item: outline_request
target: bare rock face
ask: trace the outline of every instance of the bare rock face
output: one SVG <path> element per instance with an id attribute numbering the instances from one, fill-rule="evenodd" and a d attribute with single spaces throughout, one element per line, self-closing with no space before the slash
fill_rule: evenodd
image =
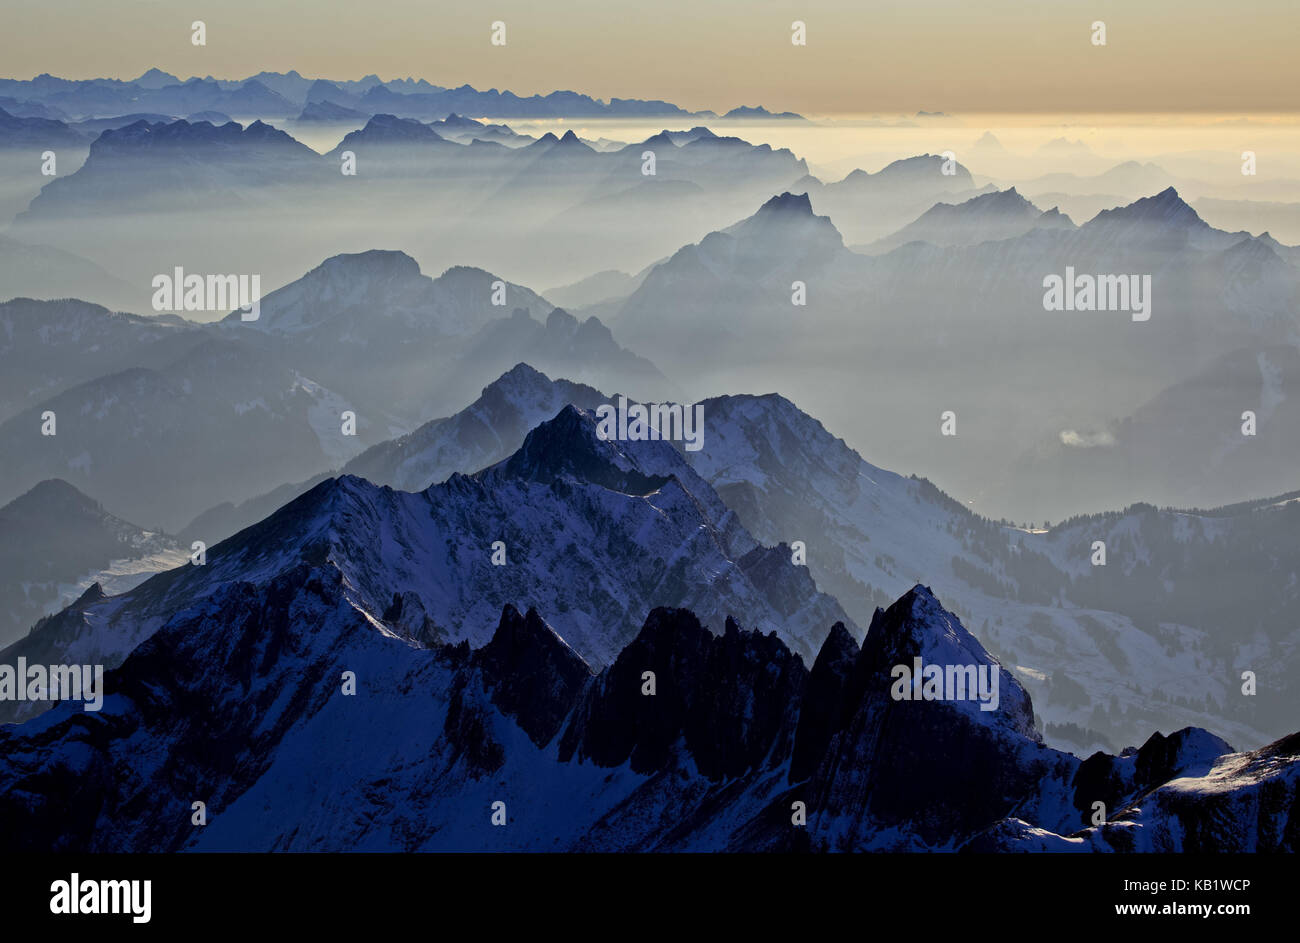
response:
<path id="1" fill-rule="evenodd" d="M 649 773 L 668 768 L 680 747 L 704 776 L 712 780 L 740 776 L 763 767 L 779 765 L 789 757 L 806 673 L 802 663 L 775 636 L 743 631 L 729 618 L 723 636 L 714 636 L 687 610 L 655 609 L 641 632 L 589 690 L 561 744 L 561 759 L 589 760 L 608 767 L 629 763 L 634 771 Z"/>
<path id="2" fill-rule="evenodd" d="M 925 587 L 918 586 L 873 620 L 844 689 L 838 721 L 827 750 L 806 788 L 829 845 L 847 849 L 875 841 L 873 837 L 892 832 L 888 847 L 946 847 L 1005 815 L 1036 792 L 1040 781 L 1068 763 L 1064 755 L 1044 747 L 1033 725 L 1030 697 Z M 982 706 L 968 690 L 964 699 L 924 700 L 919 684 L 911 693 L 915 699 L 897 699 L 896 666 L 916 667 L 917 661 L 938 668 L 974 666 L 998 694 Z"/>
<path id="3" fill-rule="evenodd" d="M 555 633 L 531 607 L 524 617 L 512 606 L 505 606 L 496 634 L 488 644 L 474 653 L 473 664 L 481 670 L 497 708 L 516 720 L 537 746 L 544 746 L 554 737 L 592 674 L 586 662 Z"/>

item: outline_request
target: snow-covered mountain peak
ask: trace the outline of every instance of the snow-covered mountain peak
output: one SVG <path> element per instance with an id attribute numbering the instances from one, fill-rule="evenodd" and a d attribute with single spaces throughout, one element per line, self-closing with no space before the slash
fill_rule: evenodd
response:
<path id="1" fill-rule="evenodd" d="M 918 659 L 922 666 L 936 666 L 943 674 L 941 700 L 981 724 L 992 723 L 1038 743 L 1042 739 L 1035 727 L 1030 697 L 1017 680 L 994 659 L 953 613 L 946 610 L 928 587 L 917 584 L 887 609 L 878 609 L 864 639 L 860 664 L 868 667 L 881 688 L 898 679 L 894 672 L 901 666 L 907 668 L 912 684 L 911 700 L 921 700 L 927 679 L 913 672 Z M 983 689 L 993 691 L 992 697 L 981 702 L 976 690 L 949 691 L 950 679 L 969 667 L 975 667 L 974 678 Z"/>
<path id="2" fill-rule="evenodd" d="M 521 361 L 484 387 L 480 396 L 487 397 L 504 397 L 514 400 L 527 397 L 531 397 L 539 392 L 550 392 L 553 388 L 553 381 L 543 373 L 525 362 Z"/>
<path id="3" fill-rule="evenodd" d="M 569 477 L 626 494 L 650 494 L 669 480 L 670 475 L 648 473 L 638 455 L 652 457 L 648 465 L 661 469 L 675 467 L 687 473 L 685 462 L 671 446 L 662 441 L 633 443 L 601 438 L 598 432 L 598 421 L 593 413 L 568 404 L 552 419 L 539 425 L 529 433 L 520 449 L 508 459 L 481 474 L 492 480 L 507 477 L 547 483 L 561 477 Z"/>

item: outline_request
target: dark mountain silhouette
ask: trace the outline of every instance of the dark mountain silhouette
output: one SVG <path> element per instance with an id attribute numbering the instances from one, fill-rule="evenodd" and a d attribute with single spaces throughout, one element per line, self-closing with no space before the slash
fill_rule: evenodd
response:
<path id="1" fill-rule="evenodd" d="M 1137 752 L 1085 761 L 1044 747 L 1033 729 L 1029 698 L 925 588 L 917 586 L 876 616 L 861 648 L 838 629 L 829 635 L 811 671 L 775 637 L 743 629 L 734 619 L 713 635 L 688 610 L 656 608 L 610 665 L 597 674 L 536 612 L 504 607 L 486 643 L 414 649 L 383 635 L 347 602 L 343 580 L 328 565 L 304 563 L 261 584 L 229 582 L 202 609 L 180 612 L 107 678 L 109 696 L 100 715 L 84 714 L 77 703 L 57 707 L 36 737 L 24 727 L 0 728 L 0 809 L 14 825 L 0 840 L 9 851 L 354 850 L 816 851 L 981 849 L 1294 850 L 1289 820 L 1298 772 L 1295 737 L 1255 754 L 1234 754 L 1224 742 L 1195 729 L 1154 737 Z M 969 701 L 900 701 L 891 696 L 890 666 L 918 656 L 1001 673 L 1001 703 L 990 712 Z M 204 796 L 208 824 L 196 829 L 187 814 L 194 796 Z M 1108 825 L 1087 828 L 1093 801 L 1108 801 Z M 495 802 L 505 803 L 507 827 L 494 827 L 489 818 Z M 347 671 L 357 674 L 355 701 L 340 691 Z"/>

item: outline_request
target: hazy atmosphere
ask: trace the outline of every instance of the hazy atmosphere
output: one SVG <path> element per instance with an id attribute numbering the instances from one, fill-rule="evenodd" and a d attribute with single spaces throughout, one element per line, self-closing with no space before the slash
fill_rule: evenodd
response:
<path id="1" fill-rule="evenodd" d="M 225 0 L 210 12 L 161 0 L 104 3 L 97 0 L 6 0 L 6 31 L 24 39 L 6 50 L 6 73 L 27 79 L 43 72 L 71 78 L 130 77 L 154 66 L 177 75 L 231 78 L 269 69 L 339 79 L 422 77 L 438 84 L 508 89 L 525 96 L 565 88 L 599 97 L 664 99 L 694 110 L 753 105 L 814 115 L 867 114 L 879 111 L 1118 112 L 1295 112 L 1300 74 L 1294 4 L 1286 0 L 1251 0 L 1227 5 L 1209 0 L 1149 0 L 1140 4 L 1067 0 L 1035 5 L 999 0 L 975 6 L 958 0 L 872 3 L 814 0 L 796 5 L 768 0 L 670 0 L 637 6 L 580 0 L 556 6 L 509 0 L 486 7 L 472 0 L 388 0 L 380 6 L 343 0 Z M 201 49 L 189 44 L 190 23 L 205 15 L 211 41 Z M 1109 28 L 1106 48 L 1090 46 L 1091 24 L 1101 19 Z M 507 45 L 490 46 L 490 25 L 497 20 L 508 24 Z M 806 23 L 808 46 L 791 46 L 791 22 Z"/>
<path id="2" fill-rule="evenodd" d="M 34 852 L 1292 852 L 1300 840 L 1300 122 L 1295 3 L 656 3 L 317 3 L 1 2 L 6 50 L 0 61 L 0 849 Z"/>

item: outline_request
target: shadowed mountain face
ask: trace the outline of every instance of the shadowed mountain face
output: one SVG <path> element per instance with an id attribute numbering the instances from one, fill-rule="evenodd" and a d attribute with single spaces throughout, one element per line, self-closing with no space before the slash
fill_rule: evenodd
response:
<path id="1" fill-rule="evenodd" d="M 785 193 L 767 200 L 753 216 L 684 248 L 648 272 L 633 293 L 618 308 L 615 322 L 629 342 L 664 352 L 674 347 L 674 376 L 704 375 L 701 359 L 704 349 L 716 352 L 728 363 L 739 356 L 741 363 L 761 349 L 773 356 L 781 349 L 798 350 L 799 339 L 806 335 L 806 324 L 790 315 L 800 309 L 790 306 L 794 283 L 815 284 L 852 258 L 830 219 L 814 215 L 807 196 Z M 710 317 L 702 317 L 701 301 L 709 297 Z"/>
<path id="2" fill-rule="evenodd" d="M 1043 747 L 1033 729 L 1028 697 L 924 587 L 916 587 L 875 619 L 861 648 L 839 626 L 828 635 L 811 671 L 778 640 L 729 623 L 714 636 L 686 609 L 656 609 L 609 666 L 597 674 L 541 618 L 506 606 L 485 645 L 412 648 L 376 629 L 347 599 L 342 575 L 331 567 L 301 564 L 260 585 L 230 582 L 206 603 L 182 610 L 107 677 L 104 710 L 90 714 L 69 702 L 32 724 L 0 730 L 0 811 L 13 823 L 1 840 L 7 850 L 536 850 L 645 851 L 871 850 L 1064 847 L 1145 849 L 1188 835 L 1188 848 L 1291 850 L 1298 756 L 1286 740 L 1255 754 L 1238 754 L 1201 730 L 1154 737 L 1135 756 L 1078 758 Z M 888 672 L 918 656 L 1000 673 L 1002 701 L 992 712 L 966 701 L 894 698 Z M 1117 810 L 1106 826 L 1084 828 L 1095 798 Z M 192 802 L 206 803 L 207 825 L 189 824 Z M 495 803 L 504 803 L 507 828 L 491 825 Z"/>
<path id="3" fill-rule="evenodd" d="M 88 258 L 134 287 L 130 308 L 148 311 L 151 278 L 177 264 L 192 272 L 260 274 L 266 284 L 284 283 L 318 260 L 345 250 L 397 245 L 428 264 L 458 262 L 511 273 L 538 286 L 576 281 L 604 267 L 642 267 L 731 219 L 808 174 L 807 164 L 789 151 L 707 132 L 652 136 L 645 144 L 612 142 L 598 150 L 568 131 L 532 137 L 441 112 L 434 123 L 364 105 L 365 126 L 348 131 L 328 153 L 321 153 L 261 120 L 246 123 L 155 119 L 199 110 L 146 115 L 129 124 L 75 132 L 89 156 L 25 197 L 30 202 L 15 220 L 13 237 Z M 133 219 L 133 246 L 125 247 L 115 236 L 123 218 Z M 293 129 L 311 131 L 322 119 L 311 113 Z M 200 232 L 191 224 L 195 214 L 205 219 Z"/>
<path id="4" fill-rule="evenodd" d="M 496 377 L 526 357 L 552 371 L 603 384 L 618 380 L 632 393 L 668 385 L 654 365 L 625 349 L 595 317 L 579 321 L 527 290 L 479 269 L 454 267 L 433 280 L 404 252 L 373 251 L 333 258 L 262 299 L 258 319 L 244 322 L 237 311 L 218 324 L 200 325 L 172 315 L 144 319 L 76 301 L 38 302 L 19 298 L 0 307 L 0 501 L 10 500 L 45 478 L 64 477 L 130 518 L 176 530 L 214 504 L 237 503 L 345 464 L 369 447 L 457 409 L 481 390 L 483 376 Z M 56 416 L 56 435 L 41 434 L 47 413 Z M 449 470 L 473 471 L 509 453 L 504 447 L 480 465 Z"/>
<path id="5" fill-rule="evenodd" d="M 102 304 L 115 307 L 131 306 L 139 297 L 131 286 L 88 259 L 62 250 L 40 245 L 32 245 L 0 235 L 0 283 L 5 286 L 5 296 L 17 300 L 32 299 L 95 298 Z M 5 215 L 4 207 L 0 206 L 0 218 Z"/>
<path id="6" fill-rule="evenodd" d="M 55 617 L 7 651 L 4 657 L 117 664 L 177 611 L 218 594 L 231 581 L 259 582 L 298 566 L 336 567 L 356 608 L 410 645 L 423 646 L 463 639 L 477 645 L 487 642 L 498 612 L 507 603 L 554 612 L 551 622 L 570 646 L 592 665 L 604 665 L 634 635 L 645 611 L 660 605 L 691 607 L 705 624 L 720 631 L 729 613 L 746 612 L 753 627 L 779 633 L 791 649 L 811 660 L 829 626 L 839 621 L 858 631 L 834 599 L 818 591 L 806 568 L 794 565 L 788 547 L 764 548 L 748 534 L 714 492 L 666 441 L 620 442 L 598 438 L 594 416 L 567 405 L 551 420 L 535 428 L 511 457 L 472 476 L 456 475 L 419 493 L 398 492 L 349 476 L 327 480 L 254 526 L 207 549 L 206 563 L 161 573 L 131 591 L 96 604 L 73 619 Z M 29 703 L 0 702 L 0 718 L 17 719 L 41 709 Z"/>
<path id="7" fill-rule="evenodd" d="M 404 491 L 420 491 L 457 473 L 469 474 L 502 461 L 518 448 L 533 427 L 556 414 L 567 404 L 591 411 L 608 400 L 599 390 L 565 380 L 552 380 L 525 363 L 519 363 L 483 389 L 478 399 L 455 415 L 429 421 L 410 433 L 375 445 L 347 463 L 341 472 Z M 323 473 L 302 482 L 283 486 L 238 504 L 226 503 L 210 508 L 184 528 L 183 534 L 215 543 L 251 525 L 329 477 Z"/>
<path id="8" fill-rule="evenodd" d="M 949 603 L 1032 691 L 1049 743 L 1087 752 L 1140 741 L 1150 730 L 1195 724 L 1219 731 L 1241 746 L 1256 747 L 1288 732 L 1294 722 L 1294 621 L 1300 600 L 1289 576 L 1300 562 L 1295 495 L 1212 511 L 1161 511 L 1141 504 L 1120 512 L 1071 520 L 1045 533 L 983 519 L 926 481 L 874 466 L 816 420 L 780 395 L 715 397 L 704 401 L 706 447 L 680 454 L 757 541 L 767 546 L 764 565 L 783 566 L 792 554 L 775 548 L 801 546 L 809 575 L 861 626 L 869 623 L 875 609 L 924 578 L 942 585 Z M 554 379 L 521 363 L 495 381 L 467 409 L 367 451 L 345 467 L 343 472 L 411 492 L 501 461 L 521 446 L 531 427 L 552 417 L 567 403 L 591 411 L 611 398 L 592 388 Z M 256 522 L 326 478 L 322 475 L 235 506 L 216 507 L 186 528 L 184 537 L 213 543 Z M 1257 696 L 1242 697 L 1238 678 L 1247 669 L 1262 679 Z M 1092 566 L 1095 539 L 1109 547 L 1109 567 Z M 1131 683 L 1135 665 L 1142 665 L 1149 688 Z"/>
<path id="9" fill-rule="evenodd" d="M 609 399 L 597 389 L 565 380 L 553 380 L 522 361 L 486 387 L 474 403 L 452 416 L 427 423 L 411 433 L 369 449 L 346 466 L 343 472 L 403 490 L 420 490 L 457 472 L 467 474 L 501 461 L 522 444 L 529 431 L 540 422 L 557 414 L 566 404 L 592 411 Z"/>
<path id="10" fill-rule="evenodd" d="M 318 154 L 283 132 L 257 120 L 246 128 L 233 121 L 217 127 L 208 122 L 151 123 L 142 119 L 125 127 L 106 130 L 93 141 L 86 163 L 74 174 L 49 182 L 22 217 L 32 220 L 81 219 L 112 212 L 171 212 L 197 209 L 218 193 L 228 200 L 247 202 L 242 196 L 258 189 L 303 185 L 313 179 L 321 183 L 325 169 Z"/>
<path id="11" fill-rule="evenodd" d="M 799 181 L 791 190 L 808 194 L 817 212 L 831 217 L 850 244 L 867 243 L 886 236 L 909 223 L 938 203 L 966 201 L 983 191 L 976 188 L 969 169 L 956 161 L 949 163 L 940 156 L 926 154 L 894 161 L 874 174 L 858 169 L 837 182 L 825 183 L 812 177 Z"/>
<path id="12" fill-rule="evenodd" d="M 18 298 L 0 303 L 0 418 L 8 418 L 23 409 L 76 385 L 131 366 L 155 366 L 201 342 L 204 336 L 194 327 L 176 318 L 148 318 L 111 312 L 102 306 L 72 300 L 46 301 Z"/>
<path id="13" fill-rule="evenodd" d="M 1076 502 L 1085 507 L 1104 507 L 1117 480 L 1127 480 L 1132 493 L 1153 496 L 1176 495 L 1180 504 L 1205 508 L 1222 503 L 1228 493 L 1253 497 L 1292 491 L 1295 483 L 1290 471 L 1300 433 L 1300 417 L 1292 407 L 1300 387 L 1300 348 L 1292 344 L 1269 344 L 1228 350 L 1191 375 L 1135 405 L 1131 412 L 1111 420 L 1064 429 L 1024 450 L 1020 458 L 1024 471 L 1015 499 L 1043 507 L 1052 503 L 1053 482 L 1071 479 Z M 996 488 L 1001 502 L 1012 500 L 1009 486 Z M 1261 244 L 1251 254 L 1269 252 Z"/>
<path id="14" fill-rule="evenodd" d="M 982 194 L 959 204 L 937 203 L 918 218 L 892 235 L 862 248 L 871 254 L 879 254 L 913 241 L 925 242 L 937 246 L 977 245 L 984 242 L 1017 237 L 1036 227 L 1073 229 L 1073 222 L 1054 208 L 1044 213 L 1013 189 L 1005 191 Z"/>
<path id="15" fill-rule="evenodd" d="M 246 323 L 234 312 L 220 324 L 226 335 L 247 338 L 330 388 L 335 388 L 370 413 L 390 417 L 393 425 L 410 428 L 467 401 L 481 386 L 482 376 L 497 376 L 526 356 L 546 370 L 598 382 L 621 378 L 634 387 L 646 389 L 667 383 L 654 366 L 618 344 L 608 329 L 593 317 L 581 321 L 558 309 L 527 288 L 507 282 L 486 271 L 457 265 L 434 279 L 422 274 L 414 259 L 402 252 L 371 251 L 331 258 L 301 278 L 265 296 L 258 320 Z"/>
<path id="16" fill-rule="evenodd" d="M 99 496 L 128 518 L 174 529 L 219 495 L 229 498 L 261 493 L 287 479 L 294 480 L 349 455 L 356 442 L 377 441 L 381 428 L 361 417 L 356 438 L 342 436 L 342 412 L 350 404 L 273 356 L 243 341 L 210 337 L 156 368 L 132 367 L 71 387 L 0 423 L 0 473 L 6 498 L 30 484 L 55 475 Z M 43 434 L 50 413 L 55 418 L 54 434 Z"/>
<path id="17" fill-rule="evenodd" d="M 58 120 L 40 116 L 20 116 L 0 108 L 0 148 L 42 149 L 50 147 L 83 147 L 90 143 L 90 138 Z"/>
<path id="18" fill-rule="evenodd" d="M 39 618 L 59 610 L 91 584 L 102 591 L 98 579 L 112 592 L 121 592 L 158 569 L 177 565 L 185 558 L 174 541 L 162 534 L 149 532 L 107 513 L 100 505 L 63 480 L 47 480 L 0 509 L 0 648 L 6 647 L 27 632 Z"/>
<path id="19" fill-rule="evenodd" d="M 1290 410 L 1300 375 L 1300 246 L 1228 227 L 1229 219 L 1289 221 L 1300 187 L 1284 116 L 1194 129 L 1196 117 L 1092 127 L 1081 141 L 1028 121 L 990 133 L 947 113 L 805 119 L 753 105 L 693 115 L 667 102 L 441 87 L 419 79 L 336 81 L 290 73 L 186 80 L 154 68 L 133 80 L 0 79 L 0 359 L 0 848 L 15 851 L 1291 852 L 1299 844 L 1300 696 L 1300 424 Z M 74 666 L 105 669 L 104 689 L 67 691 Z M 651 417 L 640 434 L 605 414 L 616 402 Z M 1217 151 L 1158 150 L 1171 135 L 1217 141 Z"/>

